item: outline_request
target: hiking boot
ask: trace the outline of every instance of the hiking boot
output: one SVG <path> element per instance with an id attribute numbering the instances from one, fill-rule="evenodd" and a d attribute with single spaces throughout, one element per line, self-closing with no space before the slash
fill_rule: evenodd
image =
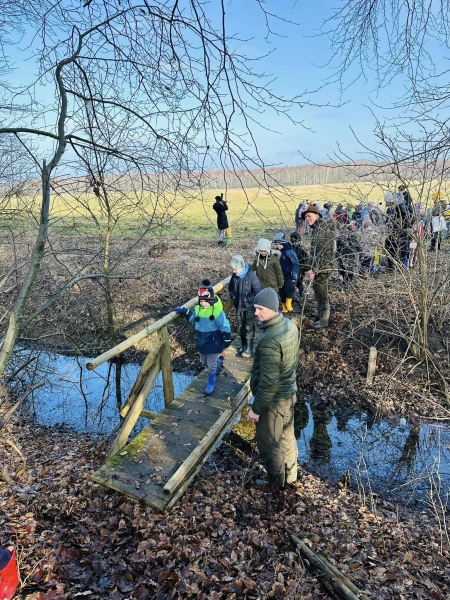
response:
<path id="1" fill-rule="evenodd" d="M 249 358 L 253 357 L 254 349 L 254 339 L 250 339 L 248 342 L 248 345 L 245 351 L 241 353 L 241 357 L 245 358 Z"/>
<path id="2" fill-rule="evenodd" d="M 325 328 L 329 326 L 330 309 L 330 303 L 320 303 L 318 312 L 319 320 L 318 320 L 310 325 L 310 328 L 316 329 Z"/>
<path id="3" fill-rule="evenodd" d="M 238 348 L 236 352 L 236 356 L 240 357 L 243 353 L 247 351 L 247 343 L 243 344 Z"/>
<path id="4" fill-rule="evenodd" d="M 264 491 L 275 493 L 280 492 L 280 489 L 277 483 L 273 482 L 268 482 L 270 481 L 260 479 L 256 479 L 255 482 L 256 486 L 260 488 Z"/>

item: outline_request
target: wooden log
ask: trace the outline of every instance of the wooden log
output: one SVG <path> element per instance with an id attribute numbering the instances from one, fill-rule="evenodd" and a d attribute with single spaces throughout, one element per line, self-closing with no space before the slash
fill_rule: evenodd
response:
<path id="1" fill-rule="evenodd" d="M 361 593 L 359 589 L 340 571 L 329 561 L 323 556 L 317 553 L 318 558 L 338 577 L 342 580 L 345 585 L 361 600 L 370 600 L 367 596 Z"/>
<path id="2" fill-rule="evenodd" d="M 105 362 L 118 355 L 128 348 L 134 345 L 143 339 L 154 333 L 180 316 L 174 311 L 172 311 L 154 323 L 148 326 L 122 342 L 94 359 L 89 363 L 86 366 L 88 370 L 92 370 Z M 229 282 L 231 277 L 226 278 L 214 286 L 214 290 L 216 293 L 223 289 Z M 187 308 L 192 308 L 198 303 L 198 296 L 188 301 L 183 306 Z"/>
<path id="3" fill-rule="evenodd" d="M 123 418 L 127 415 L 130 408 L 134 403 L 146 380 L 149 370 L 157 359 L 160 353 L 163 342 L 159 332 L 155 338 L 155 342 L 148 353 L 134 384 L 126 401 L 122 406 L 120 410 L 120 414 Z"/>
<path id="4" fill-rule="evenodd" d="M 130 434 L 143 408 L 145 401 L 152 389 L 157 376 L 160 370 L 160 361 L 158 356 L 158 360 L 154 363 L 149 372 L 147 379 L 144 384 L 135 401 L 131 407 L 123 423 L 119 432 L 112 445 L 107 458 L 108 459 L 119 452 L 127 442 Z"/>
<path id="5" fill-rule="evenodd" d="M 374 374 L 375 374 L 377 357 L 377 348 L 375 347 L 371 347 L 370 350 L 369 357 L 367 374 L 366 381 L 366 385 L 372 385 Z"/>
<path id="6" fill-rule="evenodd" d="M 338 597 L 344 600 L 362 600 L 364 597 L 359 590 L 355 594 L 343 581 L 344 575 L 335 568 L 332 570 L 301 540 L 290 530 L 286 528 L 285 530 L 290 539 L 299 550 L 301 555 L 308 560 L 311 565 L 319 571 L 324 577 L 326 583 Z M 357 590 L 356 586 L 353 587 Z"/>
<path id="7" fill-rule="evenodd" d="M 165 404 L 166 408 L 174 399 L 174 390 L 172 368 L 172 364 L 170 342 L 169 334 L 167 326 L 165 326 L 160 330 L 161 338 L 163 343 L 161 353 L 161 367 L 163 383 L 163 388 Z"/>

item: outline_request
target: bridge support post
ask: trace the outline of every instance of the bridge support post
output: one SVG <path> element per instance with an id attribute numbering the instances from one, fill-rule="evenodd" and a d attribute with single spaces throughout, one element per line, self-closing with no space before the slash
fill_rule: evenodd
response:
<path id="1" fill-rule="evenodd" d="M 165 404 L 166 408 L 174 399 L 174 389 L 172 371 L 172 364 L 170 342 L 169 334 L 167 326 L 165 326 L 160 330 L 161 336 L 162 346 L 160 359 L 161 361 L 161 367 L 163 382 L 163 388 Z"/>

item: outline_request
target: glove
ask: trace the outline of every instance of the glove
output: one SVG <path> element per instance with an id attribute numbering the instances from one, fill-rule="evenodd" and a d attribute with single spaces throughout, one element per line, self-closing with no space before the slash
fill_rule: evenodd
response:
<path id="1" fill-rule="evenodd" d="M 186 316 L 189 311 L 188 310 L 186 307 L 177 307 L 174 309 L 174 313 L 175 312 L 182 315 Z"/>
<path id="2" fill-rule="evenodd" d="M 224 349 L 228 348 L 231 344 L 232 343 L 231 334 L 225 334 L 223 337 L 223 341 Z"/>

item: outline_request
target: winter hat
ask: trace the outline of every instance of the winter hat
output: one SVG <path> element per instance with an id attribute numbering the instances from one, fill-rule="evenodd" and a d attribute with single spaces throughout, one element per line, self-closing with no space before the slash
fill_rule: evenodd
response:
<path id="1" fill-rule="evenodd" d="M 392 191 L 389 191 L 385 194 L 384 199 L 385 203 L 387 204 L 391 204 L 395 202 L 395 197 Z"/>
<path id="2" fill-rule="evenodd" d="M 240 255 L 237 255 L 233 256 L 230 262 L 230 265 L 232 269 L 244 269 L 245 265 L 245 263 L 244 258 Z"/>
<path id="3" fill-rule="evenodd" d="M 290 240 L 291 244 L 297 244 L 301 239 L 300 234 L 296 231 L 292 231 L 290 235 Z"/>
<path id="4" fill-rule="evenodd" d="M 287 243 L 287 240 L 284 233 L 280 232 L 276 234 L 275 234 L 273 242 L 274 244 L 278 244 L 282 245 Z"/>
<path id="5" fill-rule="evenodd" d="M 362 226 L 365 227 L 365 226 L 372 227 L 373 227 L 373 224 L 369 216 L 367 214 L 362 221 Z"/>
<path id="6" fill-rule="evenodd" d="M 201 286 L 198 291 L 199 302 L 201 299 L 211 303 L 214 302 L 215 298 L 214 294 L 214 290 L 209 279 L 204 279 Z"/>
<path id="7" fill-rule="evenodd" d="M 270 240 L 264 238 L 260 238 L 258 241 L 256 248 L 256 252 L 260 252 L 264 251 L 265 252 L 270 253 L 271 249 L 271 244 Z"/>
<path id="8" fill-rule="evenodd" d="M 279 301 L 278 296 L 274 289 L 270 287 L 262 289 L 255 297 L 254 300 L 254 304 L 267 308 L 277 313 L 279 312 Z"/>
<path id="9" fill-rule="evenodd" d="M 306 211 L 302 214 L 302 218 L 305 219 L 306 214 L 311 213 L 321 216 L 319 209 L 315 206 L 309 205 Z"/>
<path id="10" fill-rule="evenodd" d="M 318 201 L 314 203 L 314 205 L 318 210 L 319 211 L 323 210 L 322 209 L 322 204 Z"/>
<path id="11" fill-rule="evenodd" d="M 331 209 L 333 205 L 334 204 L 330 201 L 329 201 L 324 204 L 324 208 L 329 209 Z"/>
<path id="12" fill-rule="evenodd" d="M 215 196 L 215 200 L 219 201 L 223 199 L 222 198 L 221 196 Z"/>

